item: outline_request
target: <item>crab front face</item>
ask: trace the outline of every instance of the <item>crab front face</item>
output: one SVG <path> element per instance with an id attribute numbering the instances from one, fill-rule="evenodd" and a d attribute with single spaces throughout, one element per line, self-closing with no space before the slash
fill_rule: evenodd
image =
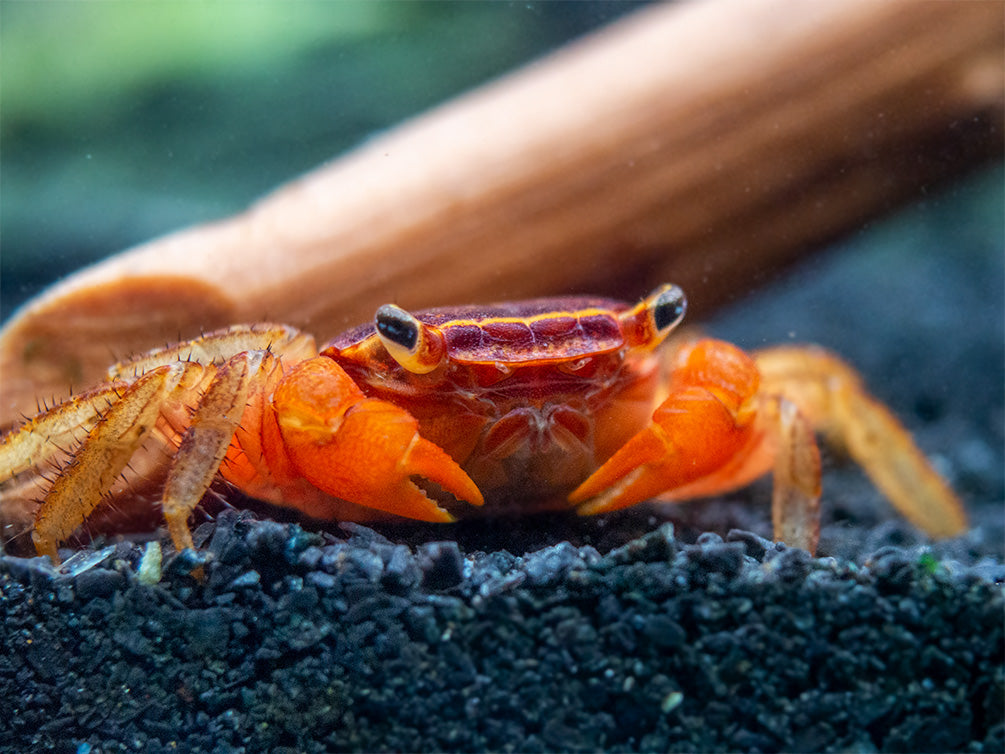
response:
<path id="1" fill-rule="evenodd" d="M 565 496 L 648 422 L 660 392 L 661 358 L 655 349 L 684 316 L 685 297 L 677 286 L 662 286 L 635 307 L 608 299 L 572 297 L 540 299 L 521 303 L 434 309 L 410 314 L 394 306 L 381 307 L 374 322 L 338 337 L 322 354 L 335 360 L 366 394 L 399 405 L 418 419 L 422 436 L 439 445 L 463 467 L 484 493 L 487 505 L 500 509 L 518 505 L 521 510 L 569 507 Z"/>

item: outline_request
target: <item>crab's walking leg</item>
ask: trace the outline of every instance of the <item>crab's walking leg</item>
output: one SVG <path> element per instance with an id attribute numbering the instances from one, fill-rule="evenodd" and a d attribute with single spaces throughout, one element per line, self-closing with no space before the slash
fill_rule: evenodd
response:
<path id="1" fill-rule="evenodd" d="M 221 366 L 203 395 L 171 465 L 162 495 L 164 516 L 176 550 L 194 547 L 188 523 L 188 516 L 201 500 L 220 467 L 245 410 L 250 385 L 267 354 L 261 350 L 236 355 Z"/>
<path id="2" fill-rule="evenodd" d="M 483 504 L 482 495 L 470 478 L 444 450 L 419 435 L 417 420 L 406 411 L 386 401 L 367 397 L 334 361 L 324 356 L 301 363 L 287 375 L 272 398 L 287 454 L 298 473 L 327 494 L 358 504 L 411 518 L 429 521 L 450 521 L 454 518 L 424 493 L 410 478 L 417 475 L 434 482 L 459 499 L 477 505 Z"/>
<path id="3" fill-rule="evenodd" d="M 960 534 L 967 526 L 965 513 L 957 498 L 929 464 L 908 433 L 889 411 L 866 392 L 857 374 L 844 362 L 821 349 L 808 347 L 779 347 L 759 352 L 754 356 L 762 376 L 762 388 L 765 393 L 779 393 L 795 403 L 816 428 L 845 447 L 852 458 L 863 467 L 876 485 L 908 520 L 934 536 L 945 537 Z"/>
<path id="4" fill-rule="evenodd" d="M 820 457 L 813 427 L 794 403 L 781 396 L 769 396 L 763 399 L 758 421 L 765 427 L 766 438 L 774 449 L 772 512 L 774 540 L 815 553 L 820 531 L 820 516 L 821 472 Z M 735 486 L 736 479 L 729 486 Z"/>
<path id="5" fill-rule="evenodd" d="M 221 364 L 235 355 L 257 351 L 268 351 L 280 357 L 289 365 L 318 355 L 313 337 L 287 325 L 271 323 L 259 323 L 252 325 L 238 325 L 205 334 L 198 338 L 151 351 L 132 359 L 115 365 L 108 370 L 108 379 L 129 379 L 161 366 L 181 361 L 196 362 L 206 365 Z"/>
<path id="6" fill-rule="evenodd" d="M 33 528 L 39 500 L 43 499 L 52 484 L 46 475 L 58 469 L 71 457 L 71 453 L 99 420 L 102 414 L 128 387 L 128 382 L 116 381 L 75 396 L 71 399 L 46 411 L 4 437 L 0 444 L 0 524 L 5 532 L 27 531 Z"/>
<path id="7" fill-rule="evenodd" d="M 202 370 L 198 364 L 177 363 L 172 365 L 159 367 L 143 375 L 125 389 L 117 401 L 112 404 L 93 428 L 70 464 L 56 479 L 37 513 L 32 538 L 40 555 L 49 555 L 54 563 L 58 562 L 57 544 L 70 536 L 98 504 L 155 424 L 161 409 L 175 391 L 190 388 Z"/>
<path id="8" fill-rule="evenodd" d="M 94 509 L 158 422 L 163 421 L 177 432 L 188 426 L 166 482 L 165 514 L 176 547 L 192 546 L 186 518 L 201 498 L 220 465 L 242 415 L 248 392 L 262 363 L 279 364 L 273 351 L 294 362 L 316 355 L 313 339 L 287 326 L 266 324 L 234 327 L 152 352 L 109 369 L 111 383 L 58 407 L 5 440 L 0 449 L 0 468 L 10 467 L 12 475 L 24 468 L 28 454 L 34 466 L 75 443 L 74 429 L 90 430 L 67 468 L 62 470 L 36 513 L 33 537 L 39 554 L 48 554 L 56 563 L 58 543 L 69 536 Z M 190 421 L 185 403 L 198 406 Z"/>
<path id="9" fill-rule="evenodd" d="M 273 324 L 260 324 L 251 326 L 242 325 L 215 332 L 185 343 L 158 350 L 109 371 L 111 376 L 121 375 L 130 368 L 144 370 L 181 359 L 207 364 L 222 364 L 214 369 L 213 378 L 200 396 L 169 470 L 162 497 L 164 516 L 176 550 L 194 547 L 187 520 L 210 486 L 230 448 L 237 428 L 252 414 L 249 431 L 260 431 L 261 404 L 267 386 L 275 383 L 282 375 L 282 362 L 295 363 L 317 354 L 313 338 L 288 326 Z M 252 412 L 246 411 L 253 392 L 255 405 Z"/>
<path id="10" fill-rule="evenodd" d="M 82 434 L 86 434 L 100 418 L 101 413 L 128 388 L 128 383 L 119 381 L 104 385 L 75 397 L 46 411 L 6 436 L 0 444 L 0 468 L 12 477 L 31 468 L 41 469 L 48 462 L 79 441 Z"/>

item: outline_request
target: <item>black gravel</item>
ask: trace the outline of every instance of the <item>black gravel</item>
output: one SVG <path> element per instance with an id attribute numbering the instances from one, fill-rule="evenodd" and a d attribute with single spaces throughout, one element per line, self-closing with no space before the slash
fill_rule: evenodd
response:
<path id="1" fill-rule="evenodd" d="M 819 558 L 769 542 L 768 483 L 706 503 L 633 509 L 605 517 L 543 516 L 503 522 L 369 527 L 298 522 L 272 508 L 224 509 L 196 529 L 197 553 L 165 554 L 159 580 L 139 576 L 145 543 L 99 538 L 54 571 L 46 560 L 0 555 L 0 751 L 135 751 L 1005 751 L 1005 664 L 1003 660 L 1005 353 L 1002 237 L 972 230 L 1001 210 L 1001 173 L 966 196 L 919 209 L 887 234 L 898 241 L 880 251 L 853 244 L 750 299 L 712 323 L 709 329 L 750 347 L 787 338 L 820 341 L 848 357 L 899 415 L 965 501 L 974 526 L 962 538 L 934 544 L 895 515 L 858 470 L 833 453 L 825 456 L 824 523 Z"/>
<path id="2" fill-rule="evenodd" d="M 608 553 L 564 542 L 518 557 L 505 551 L 463 553 L 453 541 L 427 543 L 416 551 L 363 527 L 350 527 L 345 539 L 226 510 L 218 519 L 202 552 L 169 559 L 157 586 L 141 584 L 135 572 L 142 548 L 127 544 L 109 547 L 75 575 L 57 575 L 43 559 L 0 561 L 0 595 L 5 612 L 0 665 L 4 714 L 0 715 L 0 736 L 14 750 L 60 750 L 88 744 L 101 751 L 486 751 L 791 750 L 1002 751 L 1005 744 L 1001 589 L 970 569 L 943 564 L 923 551 L 883 548 L 863 566 L 808 555 L 740 530 L 682 545 L 669 523 Z M 201 564 L 203 580 L 189 574 Z"/>

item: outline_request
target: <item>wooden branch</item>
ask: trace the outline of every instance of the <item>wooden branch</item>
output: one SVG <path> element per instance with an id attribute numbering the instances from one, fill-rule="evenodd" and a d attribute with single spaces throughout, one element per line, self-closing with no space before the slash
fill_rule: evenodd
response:
<path id="1" fill-rule="evenodd" d="M 635 297 L 665 279 L 684 284 L 697 311 L 750 286 L 758 271 L 780 264 L 960 172 L 1001 155 L 1004 15 L 1000 4 L 975 2 L 877 3 L 873 0 L 709 0 L 647 9 L 516 74 L 459 98 L 284 187 L 235 218 L 154 240 L 72 276 L 24 307 L 0 333 L 0 426 L 35 410 L 36 397 L 58 396 L 100 380 L 112 352 L 123 356 L 225 324 L 270 318 L 310 329 L 322 339 L 367 318 L 386 300 L 410 307 L 586 290 Z"/>

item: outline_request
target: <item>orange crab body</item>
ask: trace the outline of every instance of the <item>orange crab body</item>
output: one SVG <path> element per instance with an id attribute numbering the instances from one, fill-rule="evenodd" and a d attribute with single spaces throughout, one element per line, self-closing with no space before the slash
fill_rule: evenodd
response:
<path id="1" fill-rule="evenodd" d="M 820 469 L 813 428 L 838 436 L 893 502 L 914 522 L 936 535 L 954 535 L 966 525 L 960 505 L 889 412 L 867 395 L 851 368 L 816 348 L 779 348 L 750 356 L 728 343 L 706 339 L 664 347 L 665 338 L 684 316 L 685 298 L 678 287 L 667 284 L 636 305 L 598 298 L 569 297 L 408 313 L 392 305 L 381 307 L 373 323 L 343 334 L 318 354 L 310 337 L 280 325 L 240 326 L 158 351 L 112 368 L 109 382 L 37 417 L 0 443 L 0 514 L 14 510 L 14 498 L 24 498 L 25 480 L 37 485 L 43 465 L 67 444 L 78 444 L 31 515 L 32 536 L 40 553 L 56 557 L 56 549 L 99 503 L 123 468 L 153 436 L 173 451 L 162 496 L 164 514 L 176 547 L 191 547 L 187 518 L 218 473 L 247 494 L 318 517 L 363 520 L 386 514 L 442 522 L 474 512 L 508 514 L 574 507 L 583 514 L 614 510 L 657 496 L 679 500 L 738 487 L 773 469 L 775 537 L 812 550 L 817 542 Z"/>
<path id="2" fill-rule="evenodd" d="M 321 353 L 336 362 L 367 395 L 381 398 L 405 409 L 418 420 L 420 434 L 445 450 L 478 485 L 490 509 L 508 508 L 526 511 L 541 507 L 569 506 L 566 495 L 647 423 L 655 406 L 660 380 L 660 358 L 650 350 L 631 346 L 620 328 L 617 314 L 630 307 L 607 299 L 547 299 L 502 307 L 435 310 L 416 314 L 416 320 L 441 332 L 445 350 L 444 364 L 423 375 L 410 372 L 389 355 L 371 324 L 340 337 Z"/>

